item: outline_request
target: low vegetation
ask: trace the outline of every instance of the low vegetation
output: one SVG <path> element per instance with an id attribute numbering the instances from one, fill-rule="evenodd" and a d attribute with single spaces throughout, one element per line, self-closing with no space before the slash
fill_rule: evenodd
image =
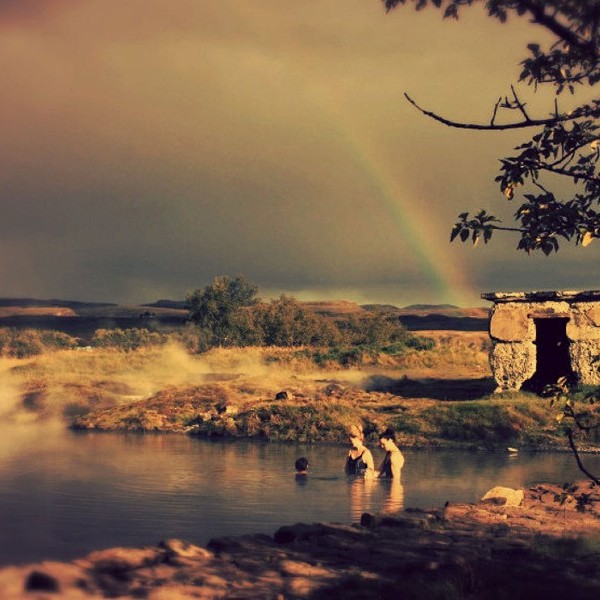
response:
<path id="1" fill-rule="evenodd" d="M 189 296 L 190 324 L 168 333 L 146 329 L 98 329 L 86 345 L 65 333 L 7 329 L 0 330 L 0 355 L 16 362 L 3 369 L 9 373 L 2 415 L 16 419 L 59 418 L 77 428 L 111 431 L 176 432 L 198 435 L 255 438 L 273 441 L 346 443 L 348 425 L 361 422 L 371 444 L 376 441 L 378 432 L 389 427 L 397 430 L 402 446 L 485 448 L 567 448 L 566 440 L 577 438 L 580 450 L 600 443 L 598 428 L 571 430 L 557 424 L 557 406 L 533 394 L 493 394 L 495 386 L 488 364 L 489 338 L 484 332 L 430 331 L 415 335 L 404 328 L 396 317 L 385 311 L 310 312 L 294 299 L 284 296 L 265 304 L 256 297 L 257 289 L 242 278 L 223 278 Z M 587 390 L 580 393 L 591 401 L 586 413 L 578 411 L 579 424 L 597 420 L 597 393 Z"/>
<path id="2" fill-rule="evenodd" d="M 0 356 L 7 357 L 22 358 L 56 350 L 72 348 L 77 347 L 77 340 L 67 334 L 57 331 L 43 331 L 32 329 L 27 329 L 21 330 L 13 328 L 0 328 Z"/>
<path id="3" fill-rule="evenodd" d="M 566 449 L 565 441 L 556 427 L 555 414 L 549 403 L 532 394 L 516 394 L 512 397 L 492 398 L 484 394 L 478 400 L 451 401 L 428 398 L 407 398 L 388 392 L 366 392 L 360 382 L 345 385 L 335 381 L 304 382 L 277 392 L 273 386 L 249 386 L 247 379 L 188 387 L 170 388 L 142 401 L 82 416 L 75 420 L 75 428 L 105 430 L 182 432 L 203 436 L 256 438 L 271 441 L 346 443 L 349 425 L 362 422 L 368 443 L 374 444 L 380 431 L 388 427 L 395 428 L 401 445 L 405 447 L 450 447 L 476 449 L 505 448 L 509 446 L 534 449 Z M 444 385 L 442 380 L 433 380 L 430 385 L 437 388 Z"/>
<path id="4" fill-rule="evenodd" d="M 417 348 L 404 345 L 398 353 L 367 352 L 350 365 L 333 357 L 316 365 L 314 348 L 254 347 L 213 349 L 200 355 L 188 352 L 182 345 L 168 341 L 125 350 L 107 346 L 49 352 L 10 363 L 9 377 L 14 393 L 10 410 L 2 410 L 8 419 L 61 419 L 78 428 L 110 431 L 175 432 L 204 436 L 244 437 L 275 441 L 345 443 L 348 425 L 361 421 L 371 445 L 379 432 L 389 426 L 396 430 L 403 447 L 524 448 L 567 448 L 556 423 L 556 410 L 548 400 L 526 393 L 496 395 L 487 360 L 487 336 L 483 333 L 449 332 L 426 332 L 427 343 Z"/>

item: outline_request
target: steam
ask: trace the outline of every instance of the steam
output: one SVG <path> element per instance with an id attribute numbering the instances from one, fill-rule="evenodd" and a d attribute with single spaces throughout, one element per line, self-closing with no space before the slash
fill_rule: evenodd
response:
<path id="1" fill-rule="evenodd" d="M 266 348 L 216 348 L 202 355 L 192 355 L 182 345 L 171 344 L 161 347 L 147 348 L 129 353 L 100 349 L 88 351 L 73 350 L 50 353 L 27 360 L 0 359 L 0 424 L 19 425 L 41 424 L 45 427 L 64 427 L 81 415 L 147 399 L 171 387 L 196 387 L 210 384 L 221 390 L 224 397 L 249 399 L 254 396 L 273 397 L 280 391 L 299 392 L 304 396 L 316 394 L 332 380 L 345 386 L 362 387 L 366 374 L 364 370 L 339 370 L 328 372 L 316 368 L 310 359 L 295 354 L 288 349 Z"/>
<path id="2" fill-rule="evenodd" d="M 24 416 L 21 411 L 22 405 L 22 390 L 17 378 L 12 372 L 13 367 L 20 361 L 13 359 L 0 359 L 0 422 L 4 423 L 8 420 L 12 419 L 15 415 L 21 415 L 22 421 Z"/>
<path id="3" fill-rule="evenodd" d="M 172 344 L 157 348 L 151 348 L 129 353 L 103 350 L 52 352 L 29 360 L 0 359 L 0 418 L 1 422 L 24 423 L 38 421 L 48 422 L 55 419 L 64 423 L 85 412 L 143 400 L 171 386 L 199 386 L 205 384 L 235 385 L 250 382 L 255 390 L 271 389 L 278 391 L 287 387 L 294 381 L 311 379 L 307 369 L 282 368 L 280 363 L 265 363 L 265 350 L 258 348 L 228 349 L 215 349 L 203 355 L 193 355 L 180 345 Z M 323 372 L 314 377 L 323 377 Z"/>

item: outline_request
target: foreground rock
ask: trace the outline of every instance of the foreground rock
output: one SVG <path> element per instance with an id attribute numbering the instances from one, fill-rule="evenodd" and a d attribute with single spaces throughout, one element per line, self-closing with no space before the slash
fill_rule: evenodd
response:
<path id="1" fill-rule="evenodd" d="M 11 567 L 0 570 L 0 599 L 36 599 L 147 598 L 153 600 L 171 600 L 199 598 L 263 598 L 267 599 L 326 598 L 514 598 L 559 597 L 584 599 L 600 597 L 600 492 L 588 482 L 581 482 L 576 490 L 565 491 L 557 486 L 540 485 L 525 491 L 518 507 L 512 490 L 500 488 L 476 505 L 451 505 L 435 510 L 408 509 L 395 516 L 365 514 L 357 525 L 321 524 L 282 527 L 274 536 L 258 535 L 212 540 L 206 549 L 177 540 L 167 540 L 154 547 L 142 549 L 119 548 L 96 552 L 70 563 L 46 562 L 25 567 Z"/>

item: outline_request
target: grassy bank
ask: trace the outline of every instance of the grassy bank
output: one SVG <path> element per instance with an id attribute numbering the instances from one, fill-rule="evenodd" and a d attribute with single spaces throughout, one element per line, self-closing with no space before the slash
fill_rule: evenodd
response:
<path id="1" fill-rule="evenodd" d="M 259 389 L 242 381 L 187 387 L 171 387 L 145 400 L 81 416 L 73 421 L 77 428 L 111 431 L 148 431 L 181 432 L 203 436 L 221 436 L 263 439 L 271 441 L 347 443 L 347 428 L 356 421 L 363 424 L 368 442 L 375 443 L 378 433 L 388 427 L 394 428 L 403 447 L 441 447 L 494 448 L 511 446 L 542 449 L 565 448 L 565 440 L 556 426 L 555 411 L 548 402 L 533 395 L 520 394 L 508 397 L 484 397 L 475 400 L 449 401 L 426 398 L 404 398 L 389 392 L 367 392 L 357 385 L 345 385 L 338 382 L 323 382 L 308 389 L 304 386 L 290 387 L 277 393 L 282 399 L 276 399 L 273 390 Z"/>
<path id="2" fill-rule="evenodd" d="M 426 349 L 407 349 L 397 354 L 367 354 L 361 363 L 348 368 L 333 360 L 317 368 L 308 348 L 215 349 L 202 355 L 192 355 L 179 346 L 148 347 L 129 352 L 108 349 L 66 350 L 4 363 L 6 374 L 3 413 L 5 419 L 59 419 L 78 428 L 111 431 L 176 432 L 204 436 L 246 437 L 275 441 L 346 443 L 346 430 L 350 424 L 362 422 L 370 444 L 375 442 L 379 431 L 392 426 L 398 433 L 400 444 L 406 447 L 449 447 L 490 448 L 512 446 L 524 448 L 565 448 L 564 437 L 556 426 L 556 411 L 548 401 L 527 393 L 496 395 L 487 360 L 486 334 L 458 332 L 427 332 L 433 343 Z"/>

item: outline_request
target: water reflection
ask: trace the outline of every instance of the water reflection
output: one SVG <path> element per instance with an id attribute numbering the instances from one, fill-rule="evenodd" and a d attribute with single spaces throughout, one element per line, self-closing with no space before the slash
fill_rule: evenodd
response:
<path id="1" fill-rule="evenodd" d="M 247 442 L 213 442 L 180 436 L 114 434 L 79 434 L 51 429 L 20 432 L 15 428 L 0 435 L 3 442 L 0 457 L 0 564 L 74 558 L 96 549 L 113 546 L 144 546 L 172 536 L 205 545 L 211 537 L 259 532 L 272 533 L 282 524 L 325 521 L 348 523 L 358 521 L 363 512 L 394 513 L 406 506 L 429 508 L 442 506 L 446 500 L 471 503 L 496 484 L 518 488 L 540 480 L 560 483 L 582 478 L 569 454 L 526 454 L 446 452 L 406 452 L 402 480 L 350 479 L 344 474 L 338 447 L 263 444 Z M 293 470 L 296 457 L 306 455 L 310 465 L 308 478 L 298 483 Z M 600 472 L 600 456 L 589 456 L 589 469 Z"/>
<path id="2" fill-rule="evenodd" d="M 373 491 L 374 479 L 357 476 L 347 478 L 350 486 L 350 504 L 352 519 L 355 521 L 359 521 L 362 514 L 366 512 L 373 512 L 372 497 Z"/>
<path id="3" fill-rule="evenodd" d="M 391 513 L 400 511 L 404 506 L 404 487 L 401 480 L 393 478 L 387 481 L 380 481 L 381 484 L 390 488 L 386 499 L 383 505 L 382 512 Z"/>
<path id="4" fill-rule="evenodd" d="M 350 486 L 350 504 L 352 520 L 359 521 L 362 514 L 366 512 L 373 513 L 382 512 L 380 513 L 392 514 L 401 511 L 404 507 L 404 487 L 401 479 L 379 479 L 366 477 L 354 477 L 348 479 Z"/>

